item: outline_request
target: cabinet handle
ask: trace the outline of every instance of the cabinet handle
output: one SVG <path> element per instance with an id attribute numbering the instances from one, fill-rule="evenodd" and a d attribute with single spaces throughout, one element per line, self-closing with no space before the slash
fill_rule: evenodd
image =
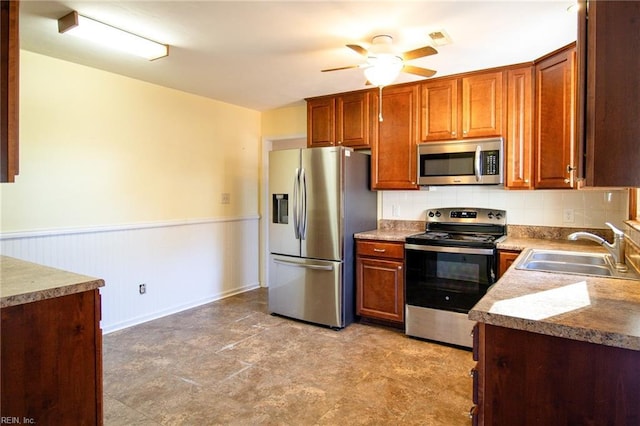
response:
<path id="1" fill-rule="evenodd" d="M 384 249 L 374 248 L 373 251 L 375 252 L 382 253 L 386 252 L 386 249 Z"/>
<path id="2" fill-rule="evenodd" d="M 469 411 L 469 418 L 473 420 L 476 414 L 477 406 L 476 407 L 475 405 L 471 407 Z"/>

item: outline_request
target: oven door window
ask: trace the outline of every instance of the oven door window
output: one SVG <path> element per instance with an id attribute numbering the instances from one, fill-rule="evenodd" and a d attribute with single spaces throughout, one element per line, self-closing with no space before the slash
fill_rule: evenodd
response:
<path id="1" fill-rule="evenodd" d="M 412 305 L 467 313 L 480 299 L 486 292 L 488 287 L 495 282 L 495 256 L 491 255 L 461 254 L 411 250 L 406 250 L 406 303 Z"/>

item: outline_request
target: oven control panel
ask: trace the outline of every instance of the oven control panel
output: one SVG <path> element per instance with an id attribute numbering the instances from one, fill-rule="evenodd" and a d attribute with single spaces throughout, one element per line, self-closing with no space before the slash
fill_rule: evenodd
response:
<path id="1" fill-rule="evenodd" d="M 506 225 L 506 211 L 495 209 L 473 208 L 439 208 L 426 211 L 427 222 L 452 223 L 495 224 Z"/>

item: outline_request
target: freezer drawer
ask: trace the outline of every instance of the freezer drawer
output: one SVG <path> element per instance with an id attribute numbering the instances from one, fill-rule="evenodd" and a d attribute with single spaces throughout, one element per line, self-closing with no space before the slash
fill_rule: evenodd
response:
<path id="1" fill-rule="evenodd" d="M 292 318 L 329 326 L 341 328 L 345 326 L 344 313 L 342 270 L 342 262 L 317 260 L 275 255 L 270 255 L 270 282 L 268 300 L 270 312 Z"/>

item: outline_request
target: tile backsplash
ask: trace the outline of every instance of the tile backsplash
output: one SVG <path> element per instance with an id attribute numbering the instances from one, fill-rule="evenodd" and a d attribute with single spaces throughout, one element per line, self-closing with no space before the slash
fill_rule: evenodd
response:
<path id="1" fill-rule="evenodd" d="M 379 219 L 402 220 L 426 220 L 425 210 L 440 207 L 471 207 L 503 209 L 507 211 L 507 224 L 514 225 L 551 226 L 585 228 L 606 228 L 604 222 L 610 222 L 622 229 L 628 216 L 628 189 L 508 191 L 500 187 L 476 186 L 445 186 L 424 188 L 418 191 L 379 191 Z"/>

